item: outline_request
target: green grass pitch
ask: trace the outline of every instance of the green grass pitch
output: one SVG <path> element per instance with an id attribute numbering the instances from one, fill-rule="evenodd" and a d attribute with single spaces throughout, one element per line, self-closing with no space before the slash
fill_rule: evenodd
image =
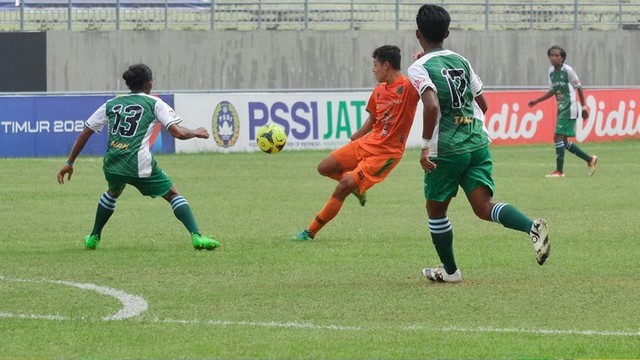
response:
<path id="1" fill-rule="evenodd" d="M 340 214 L 310 243 L 295 243 L 288 239 L 307 225 L 331 194 L 336 183 L 316 173 L 316 165 L 329 151 L 235 154 L 181 154 L 155 157 L 190 203 L 204 233 L 217 237 L 223 245 L 217 252 L 194 252 L 187 234 L 164 200 L 143 197 L 133 188 L 126 189 L 96 251 L 83 250 L 82 238 L 91 230 L 97 201 L 106 188 L 99 158 L 80 156 L 71 182 L 59 187 L 54 177 L 65 159 L 0 159 L 0 358 L 190 358 L 423 359 L 637 358 L 640 353 L 638 262 L 640 256 L 638 139 L 618 142 L 582 144 L 583 149 L 601 158 L 596 175 L 589 179 L 585 163 L 567 152 L 564 179 L 544 178 L 556 164 L 553 143 L 543 146 L 493 147 L 496 200 L 511 203 L 531 217 L 545 217 L 550 225 L 551 255 L 545 266 L 538 266 L 527 235 L 475 218 L 462 193 L 453 201 L 449 214 L 453 227 L 457 260 L 466 281 L 460 284 L 430 284 L 419 274 L 422 267 L 438 263 L 428 232 L 417 149 L 411 149 L 386 181 L 370 190 L 366 207 L 361 208 L 354 197 L 348 198 Z M 135 317 L 104 321 L 123 307 L 118 299 L 89 286 L 108 288 L 145 299 L 148 309 Z"/>

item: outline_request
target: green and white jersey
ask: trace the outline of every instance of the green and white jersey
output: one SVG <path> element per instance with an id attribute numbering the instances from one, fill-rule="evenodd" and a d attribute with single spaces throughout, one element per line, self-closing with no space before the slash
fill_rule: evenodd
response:
<path id="1" fill-rule="evenodd" d="M 557 70 L 552 66 L 548 69 L 549 77 L 549 90 L 555 93 L 557 104 L 557 119 L 567 120 L 572 119 L 574 120 L 578 118 L 579 106 L 576 100 L 576 90 L 582 87 L 581 83 L 575 71 L 568 64 L 563 64 L 561 68 Z"/>
<path id="2" fill-rule="evenodd" d="M 409 67 L 408 74 L 414 87 L 421 95 L 428 88 L 433 89 L 437 96 L 440 109 L 431 142 L 430 157 L 447 156 L 468 153 L 487 146 L 490 141 L 484 126 L 484 114 L 474 99 L 482 93 L 482 81 L 476 74 L 467 59 L 452 51 L 444 49 L 438 49 L 424 55 Z"/>
<path id="3" fill-rule="evenodd" d="M 85 123 L 86 126 L 96 132 L 100 132 L 104 126 L 108 126 L 108 148 L 104 159 L 103 170 L 108 173 L 126 176 L 145 178 L 150 176 L 155 162 L 150 151 L 150 140 L 155 124 L 160 122 L 167 128 L 173 124 L 179 123 L 182 119 L 177 115 L 173 109 L 160 98 L 142 93 L 132 93 L 111 99 L 97 109 Z"/>

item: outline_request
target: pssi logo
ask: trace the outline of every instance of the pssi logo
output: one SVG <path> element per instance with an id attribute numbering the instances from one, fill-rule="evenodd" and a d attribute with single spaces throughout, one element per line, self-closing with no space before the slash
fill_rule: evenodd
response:
<path id="1" fill-rule="evenodd" d="M 227 101 L 221 101 L 216 107 L 214 111 L 212 122 L 213 139 L 215 140 L 217 145 L 224 148 L 228 148 L 234 146 L 239 136 L 239 119 L 237 111 L 231 103 Z"/>

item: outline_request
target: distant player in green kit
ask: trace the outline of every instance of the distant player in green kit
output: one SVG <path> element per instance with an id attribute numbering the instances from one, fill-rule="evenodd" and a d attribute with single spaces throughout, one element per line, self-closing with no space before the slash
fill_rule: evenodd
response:
<path id="1" fill-rule="evenodd" d="M 78 137 L 65 164 L 60 170 L 57 177 L 59 183 L 63 185 L 65 174 L 71 180 L 74 162 L 91 136 L 96 132 L 100 132 L 106 125 L 108 129 L 108 149 L 103 161 L 103 171 L 108 184 L 108 189 L 99 200 L 93 230 L 83 239 L 86 249 L 95 250 L 101 239 L 101 231 L 115 210 L 116 201 L 128 184 L 137 188 L 143 195 L 153 197 L 160 196 L 169 202 L 176 217 L 182 222 L 189 232 L 195 249 L 213 250 L 220 245 L 217 240 L 202 236 L 188 202 L 178 193 L 171 180 L 157 164 L 150 151 L 149 140 L 154 127 L 158 122 L 165 126 L 175 138 L 183 140 L 190 139 L 195 137 L 205 139 L 210 135 L 205 128 L 190 129 L 178 125 L 182 120 L 169 105 L 159 98 L 150 95 L 153 79 L 151 69 L 143 64 L 132 65 L 122 76 L 132 93 L 111 99 L 97 109 L 85 123 L 85 128 Z"/>
<path id="2" fill-rule="evenodd" d="M 476 216 L 483 220 L 496 222 L 508 228 L 527 233 L 532 243 L 538 264 L 544 264 L 550 252 L 547 224 L 544 219 L 532 220 L 510 204 L 494 202 L 492 198 L 495 186 L 492 177 L 492 160 L 489 148 L 489 139 L 483 124 L 484 115 L 488 106 L 482 92 L 482 83 L 467 59 L 452 51 L 443 48 L 444 39 L 449 35 L 450 16 L 446 10 L 436 5 L 422 5 L 416 17 L 418 29 L 416 34 L 424 53 L 409 67 L 408 74 L 412 83 L 420 95 L 423 105 L 423 123 L 421 165 L 424 170 L 424 189 L 430 235 L 442 265 L 423 269 L 422 273 L 429 281 L 444 282 L 462 282 L 462 276 L 454 258 L 452 225 L 446 212 L 452 199 L 462 187 Z"/>
<path id="3" fill-rule="evenodd" d="M 548 92 L 539 98 L 531 101 L 527 104 L 531 107 L 555 95 L 557 103 L 557 117 L 554 138 L 556 153 L 556 170 L 546 176 L 549 177 L 564 177 L 564 159 L 565 149 L 579 157 L 587 163 L 589 176 L 594 176 L 598 160 L 597 156 L 587 154 L 574 143 L 568 140 L 569 137 L 575 137 L 575 125 L 580 107 L 576 100 L 576 91 L 582 105 L 586 105 L 581 83 L 574 69 L 565 63 L 566 55 L 565 50 L 559 46 L 552 46 L 547 52 L 551 65 L 548 71 L 550 87 Z M 589 116 L 587 109 L 583 108 L 581 112 L 581 117 L 586 120 Z"/>

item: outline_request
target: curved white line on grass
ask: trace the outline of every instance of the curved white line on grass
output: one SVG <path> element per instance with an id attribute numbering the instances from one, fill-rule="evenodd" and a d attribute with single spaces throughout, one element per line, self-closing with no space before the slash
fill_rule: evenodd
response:
<path id="1" fill-rule="evenodd" d="M 103 321 L 122 320 L 136 317 L 148 309 L 148 304 L 142 297 L 111 288 L 92 284 L 57 280 L 36 280 L 8 278 L 0 275 L 0 280 L 29 283 L 47 283 L 64 285 L 92 291 L 115 298 L 123 304 L 122 309 L 114 314 L 102 318 Z M 490 333 L 540 334 L 547 335 L 568 335 L 603 336 L 640 337 L 640 332 L 622 331 L 572 330 L 527 329 L 511 328 L 492 328 L 488 327 L 470 328 L 457 327 L 435 328 L 418 324 L 400 327 L 400 330 L 410 331 L 419 330 L 425 330 L 437 332 Z M 263 322 L 241 321 L 154 319 L 151 323 L 180 324 L 187 324 L 225 326 L 268 327 L 326 330 L 349 330 L 353 331 L 368 330 L 379 330 L 392 329 L 395 327 L 381 328 L 366 328 L 355 326 L 345 326 L 332 324 L 328 325 L 319 325 L 311 323 L 285 322 Z M 74 319 L 59 315 L 14 314 L 0 311 L 0 318 L 13 318 L 56 321 L 63 320 L 78 320 L 82 321 L 86 319 Z"/>
<path id="2" fill-rule="evenodd" d="M 102 319 L 106 321 L 117 320 L 121 320 L 138 316 L 141 313 L 148 309 L 148 304 L 142 297 L 111 288 L 87 283 L 80 283 L 58 280 L 40 280 L 22 279 L 8 278 L 0 275 L 0 280 L 17 282 L 32 283 L 47 283 L 64 285 L 92 291 L 115 298 L 122 303 L 122 309 L 114 314 L 105 317 Z M 32 315 L 24 315 L 28 317 Z"/>
<path id="3" fill-rule="evenodd" d="M 87 290 L 91 290 L 101 294 L 113 297 L 120 301 L 123 306 L 121 310 L 114 314 L 103 318 L 103 320 L 109 321 L 112 320 L 121 320 L 138 316 L 141 313 L 148 309 L 148 304 L 142 297 L 111 288 L 87 283 L 79 283 L 57 280 L 47 281 L 47 282 L 75 287 Z"/>

